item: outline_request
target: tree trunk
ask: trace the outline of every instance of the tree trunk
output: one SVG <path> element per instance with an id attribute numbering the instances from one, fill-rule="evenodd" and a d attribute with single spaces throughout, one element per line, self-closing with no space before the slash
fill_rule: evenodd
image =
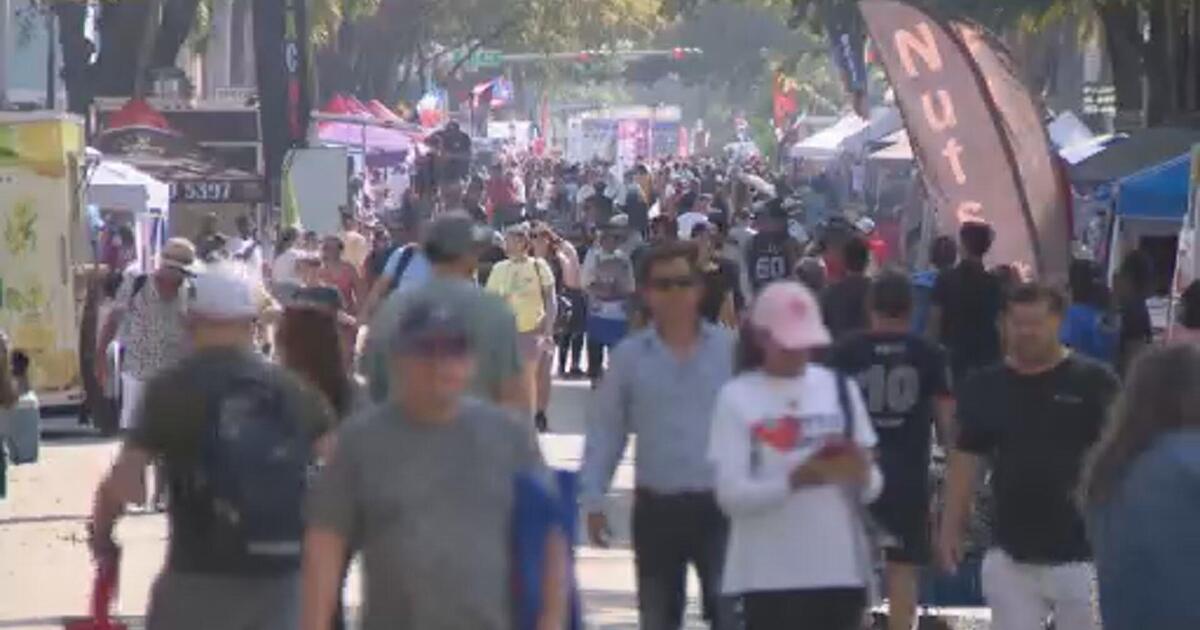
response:
<path id="1" fill-rule="evenodd" d="M 1185 71 L 1186 109 L 1190 112 L 1200 111 L 1200 0 L 1190 0 L 1188 14 L 1187 45 L 1187 61 Z"/>
<path id="2" fill-rule="evenodd" d="M 138 44 L 145 25 L 150 0 L 127 0 L 119 2 L 101 2 L 99 23 L 100 39 L 104 42 L 95 65 L 95 94 L 106 96 L 127 96 L 132 93 L 138 58 Z"/>
<path id="3" fill-rule="evenodd" d="M 138 99 L 146 97 L 149 91 L 149 79 L 148 72 L 153 61 L 157 29 L 165 0 L 150 0 L 140 33 L 140 44 L 138 48 L 134 69 L 135 73 L 133 80 L 133 97 Z"/>
<path id="4" fill-rule="evenodd" d="M 1122 112 L 1137 112 L 1144 108 L 1142 81 L 1145 63 L 1145 46 L 1142 42 L 1140 33 L 1138 8 L 1131 4 L 1111 2 L 1106 2 L 1096 7 L 1104 27 L 1105 41 L 1110 60 L 1113 82 L 1116 93 L 1118 110 Z"/>
<path id="5" fill-rule="evenodd" d="M 92 82 L 90 76 L 92 68 L 90 60 L 93 49 L 91 42 L 83 35 L 87 14 L 87 4 L 72 2 L 58 2 L 50 5 L 58 20 L 58 42 L 61 49 L 62 67 L 62 76 L 66 91 L 68 111 L 86 116 L 92 100 Z"/>
<path id="6" fill-rule="evenodd" d="M 1174 66 L 1170 41 L 1173 28 L 1168 10 L 1164 3 L 1155 3 L 1148 8 L 1150 37 L 1147 46 L 1145 73 L 1147 84 L 1147 101 L 1145 105 L 1145 118 L 1147 126 L 1157 125 L 1172 117 L 1176 111 L 1175 102 L 1172 98 Z"/>
<path id="7" fill-rule="evenodd" d="M 165 68 L 174 66 L 180 50 L 190 33 L 194 23 L 200 0 L 166 0 L 162 10 L 161 25 L 158 30 L 154 44 L 153 63 L 152 68 Z"/>

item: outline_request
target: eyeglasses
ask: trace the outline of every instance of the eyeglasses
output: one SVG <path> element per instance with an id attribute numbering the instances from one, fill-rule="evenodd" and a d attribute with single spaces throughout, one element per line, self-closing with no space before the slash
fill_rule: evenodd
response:
<path id="1" fill-rule="evenodd" d="M 695 287 L 698 283 L 697 278 L 690 276 L 665 277 L 651 278 L 648 282 L 649 287 L 656 291 L 668 291 L 674 289 L 690 289 Z"/>

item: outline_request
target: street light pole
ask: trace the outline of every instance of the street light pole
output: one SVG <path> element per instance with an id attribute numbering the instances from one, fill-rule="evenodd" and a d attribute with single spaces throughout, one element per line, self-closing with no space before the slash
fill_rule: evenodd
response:
<path id="1" fill-rule="evenodd" d="M 8 61 L 10 57 L 10 40 L 9 36 L 10 10 L 10 0 L 0 0 L 0 109 L 4 109 L 8 103 L 7 93 L 8 87 Z"/>

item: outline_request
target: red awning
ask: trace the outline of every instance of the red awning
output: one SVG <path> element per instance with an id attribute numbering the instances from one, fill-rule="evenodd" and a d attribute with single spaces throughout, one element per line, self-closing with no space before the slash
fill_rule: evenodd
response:
<path id="1" fill-rule="evenodd" d="M 128 127 L 148 127 L 166 130 L 173 130 L 164 116 L 143 99 L 130 99 L 117 111 L 108 114 L 105 129 L 116 129 Z"/>

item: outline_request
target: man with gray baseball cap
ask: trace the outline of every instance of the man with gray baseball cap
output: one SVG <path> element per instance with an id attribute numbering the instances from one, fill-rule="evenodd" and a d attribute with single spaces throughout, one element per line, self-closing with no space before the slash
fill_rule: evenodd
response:
<path id="1" fill-rule="evenodd" d="M 476 365 L 469 392 L 474 396 L 518 410 L 523 409 L 527 396 L 521 380 L 521 367 L 514 314 L 502 298 L 484 292 L 474 281 L 480 253 L 491 241 L 492 231 L 477 223 L 466 213 L 452 212 L 437 216 L 426 229 L 423 251 L 433 268 L 433 277 L 424 286 L 407 291 L 392 293 L 372 318 L 362 362 L 362 370 L 367 379 L 372 399 L 377 402 L 386 401 L 390 386 L 387 357 L 396 323 L 403 318 L 412 304 L 434 299 L 449 304 L 462 316 L 469 336 Z"/>

